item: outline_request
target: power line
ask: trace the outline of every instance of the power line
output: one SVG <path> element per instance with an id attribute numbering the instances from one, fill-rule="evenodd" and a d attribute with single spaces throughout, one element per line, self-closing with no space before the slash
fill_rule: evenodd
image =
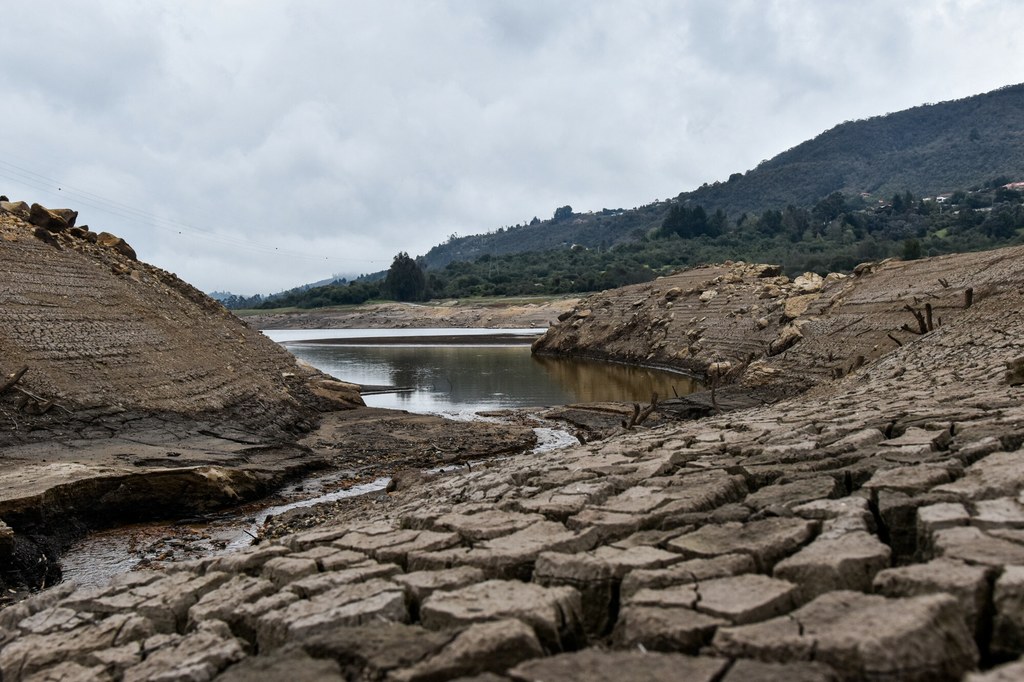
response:
<path id="1" fill-rule="evenodd" d="M 146 211 L 61 182 L 0 158 L 0 176 L 38 190 L 51 193 L 56 189 L 63 196 L 69 197 L 78 205 L 86 206 L 107 214 L 128 220 L 141 222 L 156 229 L 182 236 L 186 234 L 209 242 L 262 254 L 287 256 L 319 261 L 342 261 L 366 263 L 380 263 L 380 260 L 337 257 L 311 254 L 278 247 L 265 243 L 215 235 L 212 231 L 173 219 L 155 215 Z"/>

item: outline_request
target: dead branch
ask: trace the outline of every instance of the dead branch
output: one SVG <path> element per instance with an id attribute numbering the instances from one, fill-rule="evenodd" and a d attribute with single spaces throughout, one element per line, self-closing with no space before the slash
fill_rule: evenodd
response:
<path id="1" fill-rule="evenodd" d="M 626 430 L 630 430 L 636 425 L 641 409 L 639 403 L 633 403 L 633 413 L 628 421 L 623 421 L 622 425 Z"/>
<path id="2" fill-rule="evenodd" d="M 889 339 L 893 341 L 898 347 L 902 347 L 903 343 L 900 341 L 890 333 L 887 334 L 887 335 Z"/>
<path id="3" fill-rule="evenodd" d="M 643 409 L 639 414 L 636 421 L 636 425 L 640 425 L 656 410 L 658 402 L 658 396 L 655 391 L 652 395 L 651 403 L 648 407 Z"/>
<path id="4" fill-rule="evenodd" d="M 929 331 L 927 323 L 920 311 L 919 311 L 908 304 L 903 307 L 912 314 L 918 322 L 919 329 L 918 333 L 908 328 L 907 330 L 917 334 L 922 335 Z"/>
<path id="5" fill-rule="evenodd" d="M 949 288 L 949 283 L 946 279 L 942 278 L 939 278 L 938 281 L 940 285 L 944 288 Z"/>
<path id="6" fill-rule="evenodd" d="M 16 372 L 7 376 L 3 384 L 0 384 L 0 394 L 2 394 L 16 385 L 28 370 L 28 366 L 24 366 Z"/>
<path id="7" fill-rule="evenodd" d="M 928 331 L 934 330 L 933 321 L 933 311 L 932 307 L 930 303 L 926 303 L 925 306 L 927 327 Z"/>
<path id="8" fill-rule="evenodd" d="M 967 288 L 964 293 L 964 309 L 969 308 L 973 305 L 974 292 L 973 288 Z"/>

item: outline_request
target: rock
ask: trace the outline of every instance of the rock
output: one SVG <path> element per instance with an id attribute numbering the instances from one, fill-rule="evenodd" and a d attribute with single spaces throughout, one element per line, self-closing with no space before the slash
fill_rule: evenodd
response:
<path id="1" fill-rule="evenodd" d="M 1020 452 L 995 452 L 969 466 L 964 472 L 964 476 L 958 480 L 938 486 L 933 491 L 951 495 L 960 500 L 981 500 L 1016 496 L 1018 492 L 1024 488 L 1024 467 L 1020 466 Z"/>
<path id="2" fill-rule="evenodd" d="M 257 621 L 257 640 L 261 651 L 274 649 L 296 639 L 309 637 L 340 627 L 351 627 L 373 622 L 405 622 L 408 618 L 403 590 L 400 586 L 385 580 L 375 579 L 362 583 L 342 586 L 307 599 L 296 601 L 288 605 L 264 614 Z"/>
<path id="3" fill-rule="evenodd" d="M 989 535 L 974 527 L 955 527 L 935 532 L 932 540 L 935 553 L 939 556 L 975 564 L 997 567 L 1009 565 L 1024 565 L 1024 545 Z"/>
<path id="4" fill-rule="evenodd" d="M 799 597 L 802 603 L 830 591 L 841 590 L 870 591 L 875 574 L 890 566 L 891 551 L 889 547 L 867 532 L 853 532 L 830 537 L 819 537 L 798 552 L 774 565 L 773 576 L 799 585 Z"/>
<path id="5" fill-rule="evenodd" d="M 980 638 L 983 624 L 983 614 L 989 601 L 991 590 L 989 581 L 993 573 L 992 569 L 982 566 L 971 566 L 959 561 L 940 559 L 925 563 L 881 570 L 874 578 L 872 586 L 874 592 L 889 597 L 911 597 L 929 594 L 950 594 L 957 599 L 967 629 Z"/>
<path id="6" fill-rule="evenodd" d="M 658 606 L 625 606 L 621 611 L 612 636 L 615 646 L 619 648 L 640 648 L 652 651 L 681 652 L 695 654 L 710 641 L 717 628 L 729 624 L 726 620 L 710 616 L 690 609 Z"/>
<path id="7" fill-rule="evenodd" d="M 85 667 L 96 665 L 95 652 L 142 641 L 154 634 L 153 624 L 143 617 L 126 614 L 115 614 L 96 622 L 53 635 L 27 635 L 7 644 L 0 652 L 0 674 L 4 680 L 16 680 L 60 663 L 76 663 Z"/>
<path id="8" fill-rule="evenodd" d="M 44 229 L 52 233 L 58 233 L 64 231 L 70 226 L 64 218 L 56 213 L 47 209 L 39 204 L 35 203 L 31 205 L 28 220 L 31 224 Z"/>
<path id="9" fill-rule="evenodd" d="M 694 559 L 675 564 L 665 569 L 633 570 L 624 577 L 620 589 L 621 598 L 625 601 L 642 589 L 658 589 L 747 573 L 753 573 L 756 569 L 753 557 L 745 554 L 727 554 L 705 559 Z"/>
<path id="10" fill-rule="evenodd" d="M 734 624 L 744 624 L 768 619 L 788 612 L 797 606 L 798 589 L 796 585 L 782 580 L 773 579 L 763 575 L 746 574 L 737 576 L 698 582 L 695 587 L 698 598 L 696 609 L 709 615 L 723 618 Z"/>
<path id="11" fill-rule="evenodd" d="M 413 666 L 437 654 L 452 642 L 457 632 L 449 630 L 438 632 L 428 630 L 418 625 L 410 625 L 391 622 L 380 622 L 357 626 L 341 626 L 330 628 L 304 638 L 301 642 L 301 649 L 308 655 L 318 659 L 331 659 L 342 666 L 342 679 L 353 680 L 382 680 L 388 675 Z M 290 646 L 279 651 L 286 652 L 296 647 Z M 260 657 L 265 656 L 266 652 L 260 651 Z"/>
<path id="12" fill-rule="evenodd" d="M 769 357 L 779 355 L 795 345 L 803 339 L 803 335 L 797 326 L 790 324 L 783 328 L 778 337 L 770 342 L 767 354 Z"/>
<path id="13" fill-rule="evenodd" d="M 727 660 L 707 657 L 693 657 L 675 653 L 663 653 L 632 651 L 603 651 L 595 649 L 588 649 L 583 651 L 536 659 L 520 664 L 508 672 L 509 677 L 518 682 L 547 682 L 555 680 L 586 680 L 590 682 L 662 682 L 666 680 L 685 680 L 689 682 L 712 682 L 718 679 L 728 664 Z"/>
<path id="14" fill-rule="evenodd" d="M 55 209 L 49 209 L 50 213 L 64 220 L 68 228 L 74 228 L 79 212 L 65 208 L 57 208 Z"/>
<path id="15" fill-rule="evenodd" d="M 796 319 L 805 313 L 813 302 L 820 297 L 816 294 L 805 294 L 803 295 L 789 297 L 785 301 L 783 312 L 783 317 L 788 321 Z"/>
<path id="16" fill-rule="evenodd" d="M 131 260 L 137 260 L 137 256 L 135 251 L 125 240 L 121 238 L 106 232 L 102 232 L 97 235 L 97 239 L 96 243 L 100 246 L 111 249 Z"/>
<path id="17" fill-rule="evenodd" d="M 793 284 L 794 288 L 799 291 L 806 294 L 820 292 L 824 284 L 824 277 L 812 272 L 807 272 L 794 279 Z"/>
<path id="18" fill-rule="evenodd" d="M 978 663 L 977 648 L 959 613 L 957 601 L 949 595 L 935 595 L 891 600 L 875 595 L 838 591 L 820 597 L 789 615 L 760 623 L 719 629 L 713 641 L 714 649 L 726 656 L 779 662 L 816 661 L 842 672 L 844 679 L 958 680 Z"/>
<path id="19" fill-rule="evenodd" d="M 25 221 L 29 220 L 31 213 L 30 206 L 24 201 L 13 202 L 5 201 L 0 201 L 0 211 L 12 214 Z"/>
<path id="20" fill-rule="evenodd" d="M 709 289 L 701 293 L 698 298 L 701 303 L 708 303 L 716 297 L 717 297 L 719 293 L 718 290 L 713 289 Z"/>
<path id="21" fill-rule="evenodd" d="M 752 556 L 758 571 L 769 571 L 776 562 L 797 549 L 811 539 L 817 526 L 814 522 L 792 518 L 770 518 L 746 523 L 708 524 L 693 532 L 681 536 L 667 543 L 668 549 L 679 552 L 686 558 L 707 558 L 727 554 L 743 553 Z"/>
<path id="22" fill-rule="evenodd" d="M 509 668 L 523 661 L 544 656 L 544 651 L 532 628 L 517 619 L 507 619 L 471 625 L 456 636 L 454 640 L 438 653 L 409 668 L 394 673 L 388 678 L 397 682 L 418 682 L 432 680 L 445 680 L 488 672 L 503 673 Z"/>
<path id="23" fill-rule="evenodd" d="M 228 666 L 244 657 L 243 649 L 239 642 L 231 636 L 226 625 L 218 621 L 205 621 L 198 631 L 179 637 L 175 637 L 173 642 L 147 652 L 145 660 L 125 670 L 122 682 L 145 682 L 169 679 L 186 680 L 211 680 Z M 173 671 L 172 678 L 167 671 Z"/>
<path id="24" fill-rule="evenodd" d="M 582 599 L 584 626 L 588 635 L 595 637 L 605 633 L 611 621 L 612 604 L 617 594 L 621 577 L 633 569 L 659 568 L 682 561 L 679 555 L 652 547 L 636 547 L 624 550 L 606 546 L 591 552 L 572 554 L 545 552 L 538 557 L 533 578 L 539 584 L 546 586 L 570 586 L 579 591 Z"/>
<path id="25" fill-rule="evenodd" d="M 515 618 L 532 627 L 543 645 L 550 651 L 559 651 L 573 648 L 582 642 L 582 606 L 579 592 L 569 587 L 546 588 L 535 584 L 510 581 L 490 580 L 449 592 L 436 592 L 426 599 L 420 609 L 420 618 L 424 627 L 435 630 L 509 618 Z"/>
<path id="26" fill-rule="evenodd" d="M 682 295 L 682 290 L 678 287 L 673 287 L 665 292 L 664 297 L 666 301 L 672 301 Z"/>

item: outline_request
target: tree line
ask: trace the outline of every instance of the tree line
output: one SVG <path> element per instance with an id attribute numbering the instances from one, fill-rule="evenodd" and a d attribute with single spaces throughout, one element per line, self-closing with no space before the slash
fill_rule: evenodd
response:
<path id="1" fill-rule="evenodd" d="M 861 262 L 893 257 L 908 259 L 1024 243 L 1024 199 L 1021 192 L 1004 186 L 1009 178 L 995 178 L 973 191 L 962 190 L 943 197 L 920 197 L 908 192 L 897 193 L 883 202 L 833 192 L 809 207 L 788 206 L 729 219 L 720 210 L 709 214 L 701 205 L 672 204 L 659 223 L 630 242 L 591 248 L 568 244 L 542 251 L 498 255 L 486 254 L 433 269 L 402 251 L 382 278 L 367 278 L 269 297 L 257 303 L 258 308 L 295 307 L 309 308 L 362 303 L 371 300 L 419 301 L 431 298 L 579 294 L 647 281 L 678 269 L 729 260 L 778 263 L 791 277 L 804 272 L 848 271 Z"/>

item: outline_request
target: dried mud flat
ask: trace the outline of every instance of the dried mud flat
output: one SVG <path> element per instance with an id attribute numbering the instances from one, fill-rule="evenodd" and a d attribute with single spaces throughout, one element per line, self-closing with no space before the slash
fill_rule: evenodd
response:
<path id="1" fill-rule="evenodd" d="M 1024 315 L 1024 248 L 911 263 L 882 264 L 856 278 L 820 282 L 812 292 L 739 266 L 726 266 L 588 299 L 543 341 L 564 352 L 624 354 L 664 363 L 731 362 L 743 371 L 719 370 L 726 389 L 769 389 L 783 400 L 693 421 L 641 427 L 583 446 L 492 461 L 337 508 L 322 524 L 232 555 L 178 565 L 166 572 L 132 572 L 97 590 L 63 585 L 0 611 L 0 672 L 5 680 L 279 679 L 527 680 L 1009 680 L 1024 677 L 1024 441 Z M 916 326 L 927 301 L 941 324 Z"/>
<path id="2" fill-rule="evenodd" d="M 271 311 L 264 314 L 247 315 L 243 320 L 254 329 L 309 329 L 386 328 L 391 329 L 414 328 L 546 328 L 578 303 L 577 297 L 551 300 L 482 303 L 471 301 L 450 300 L 425 304 L 401 303 L 384 303 L 329 309 L 282 312 Z"/>

